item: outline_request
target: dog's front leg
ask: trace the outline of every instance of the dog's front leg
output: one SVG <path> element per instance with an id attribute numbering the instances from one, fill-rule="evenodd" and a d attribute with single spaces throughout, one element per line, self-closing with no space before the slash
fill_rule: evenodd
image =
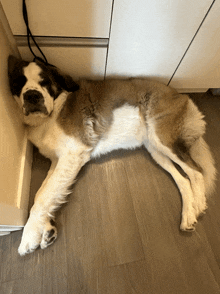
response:
<path id="1" fill-rule="evenodd" d="M 53 161 L 52 159 L 51 165 L 46 177 L 43 182 L 36 195 L 35 196 L 34 202 L 36 202 L 38 195 L 40 195 L 48 180 L 53 173 L 56 167 L 58 160 L 59 159 L 54 159 Z"/>
<path id="2" fill-rule="evenodd" d="M 81 167 L 89 160 L 90 156 L 89 152 L 69 152 L 59 158 L 57 164 L 52 166 L 52 171 L 48 173 L 48 176 L 37 194 L 35 198 L 35 202 L 31 210 L 29 218 L 24 228 L 21 242 L 18 251 L 21 256 L 32 252 L 40 245 L 42 249 L 43 249 L 52 244 L 56 237 L 56 229 L 51 219 L 53 217 L 53 213 L 60 205 L 66 201 L 66 197 L 69 193 L 68 188 L 73 182 Z"/>

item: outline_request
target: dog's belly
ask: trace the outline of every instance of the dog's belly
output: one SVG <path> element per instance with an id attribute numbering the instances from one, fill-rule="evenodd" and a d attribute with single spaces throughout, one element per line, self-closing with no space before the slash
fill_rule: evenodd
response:
<path id="1" fill-rule="evenodd" d="M 125 105 L 115 110 L 114 109 L 113 118 L 113 123 L 108 131 L 98 143 L 92 152 L 90 157 L 95 157 L 104 154 L 113 150 L 122 148 L 125 149 L 129 149 L 138 147 L 142 145 L 144 140 L 147 138 L 147 130 L 146 125 L 143 119 L 140 114 L 138 107 L 128 106 L 130 105 Z"/>

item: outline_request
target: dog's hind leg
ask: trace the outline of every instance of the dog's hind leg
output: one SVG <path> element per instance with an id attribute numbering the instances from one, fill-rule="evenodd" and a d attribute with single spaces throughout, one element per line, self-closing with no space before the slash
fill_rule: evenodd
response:
<path id="1" fill-rule="evenodd" d="M 178 142 L 173 145 L 173 151 L 171 151 L 168 147 L 165 152 L 167 153 L 171 160 L 172 160 L 179 165 L 186 174 L 188 177 L 190 181 L 193 193 L 194 199 L 193 206 L 196 212 L 196 217 L 197 217 L 205 211 L 207 207 L 206 201 L 205 186 L 205 182 L 203 172 L 204 172 L 200 165 L 201 162 L 199 161 L 196 162 L 193 158 L 190 153 L 190 147 L 186 147 L 184 141 L 182 140 L 177 140 Z"/>
<path id="2" fill-rule="evenodd" d="M 178 142 L 174 144 L 172 150 L 168 147 L 162 144 L 158 138 L 154 136 L 153 144 L 154 148 L 160 152 L 165 156 L 166 156 L 171 160 L 180 166 L 187 176 L 188 176 L 191 189 L 193 196 L 193 200 L 192 204 L 195 214 L 196 219 L 200 214 L 204 213 L 207 207 L 206 201 L 204 176 L 203 176 L 201 167 L 195 162 L 190 153 L 190 148 L 185 147 L 183 140 L 178 140 Z M 177 184 L 181 193 L 181 189 L 177 182 Z M 183 226 L 180 227 L 183 228 Z"/>
<path id="3" fill-rule="evenodd" d="M 172 162 L 168 157 L 158 150 L 152 145 L 151 144 L 147 144 L 146 146 L 151 155 L 156 162 L 163 168 L 168 172 L 170 173 L 177 185 L 181 194 L 182 198 L 182 219 L 180 227 L 180 229 L 186 231 L 190 231 L 194 230 L 194 227 L 197 221 L 196 218 L 196 213 L 193 203 L 194 205 L 194 197 L 192 189 L 190 184 L 190 180 L 181 175 Z"/>

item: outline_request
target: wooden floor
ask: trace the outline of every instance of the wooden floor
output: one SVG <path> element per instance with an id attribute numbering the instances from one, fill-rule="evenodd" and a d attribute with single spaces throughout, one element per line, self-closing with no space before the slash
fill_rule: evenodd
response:
<path id="1" fill-rule="evenodd" d="M 16 232 L 0 238 L 0 260 L 1 294 L 13 293 L 17 294 L 46 293 L 44 294 L 67 293 L 81 294 L 85 293 L 114 294 L 198 294 L 211 294 L 220 293 L 220 212 L 219 181 L 217 181 L 216 191 L 209 203 L 209 208 L 205 216 L 200 219 L 195 232 L 189 233 L 180 232 L 181 201 L 179 192 L 170 175 L 158 166 L 144 149 L 139 149 L 134 151 L 117 151 L 89 163 L 81 170 L 68 203 L 58 213 L 57 217 L 59 236 L 57 240 L 52 246 L 45 250 L 38 249 L 35 253 L 22 257 L 18 255 L 17 250 L 21 237 L 21 232 Z M 210 145 L 216 160 L 218 170 L 220 170 L 220 97 L 213 97 L 208 94 L 193 94 L 196 103 L 206 116 L 207 126 L 206 140 Z M 31 200 L 39 187 L 49 167 L 49 162 L 35 151 L 34 158 L 31 191 Z"/>

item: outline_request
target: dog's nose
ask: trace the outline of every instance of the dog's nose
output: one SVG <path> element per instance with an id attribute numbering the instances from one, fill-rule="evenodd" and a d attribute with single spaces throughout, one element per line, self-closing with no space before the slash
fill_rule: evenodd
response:
<path id="1" fill-rule="evenodd" d="M 43 96 L 39 91 L 35 90 L 28 90 L 28 91 L 24 93 L 23 98 L 24 98 L 24 102 L 27 102 L 31 104 L 35 105 L 41 101 L 43 100 Z"/>
<path id="2" fill-rule="evenodd" d="M 31 113 L 38 112 L 40 112 L 47 115 L 48 113 L 47 109 L 44 104 L 44 98 L 42 94 L 36 90 L 29 90 L 23 94 L 24 103 L 23 106 L 23 110 L 25 115 L 27 116 Z"/>

